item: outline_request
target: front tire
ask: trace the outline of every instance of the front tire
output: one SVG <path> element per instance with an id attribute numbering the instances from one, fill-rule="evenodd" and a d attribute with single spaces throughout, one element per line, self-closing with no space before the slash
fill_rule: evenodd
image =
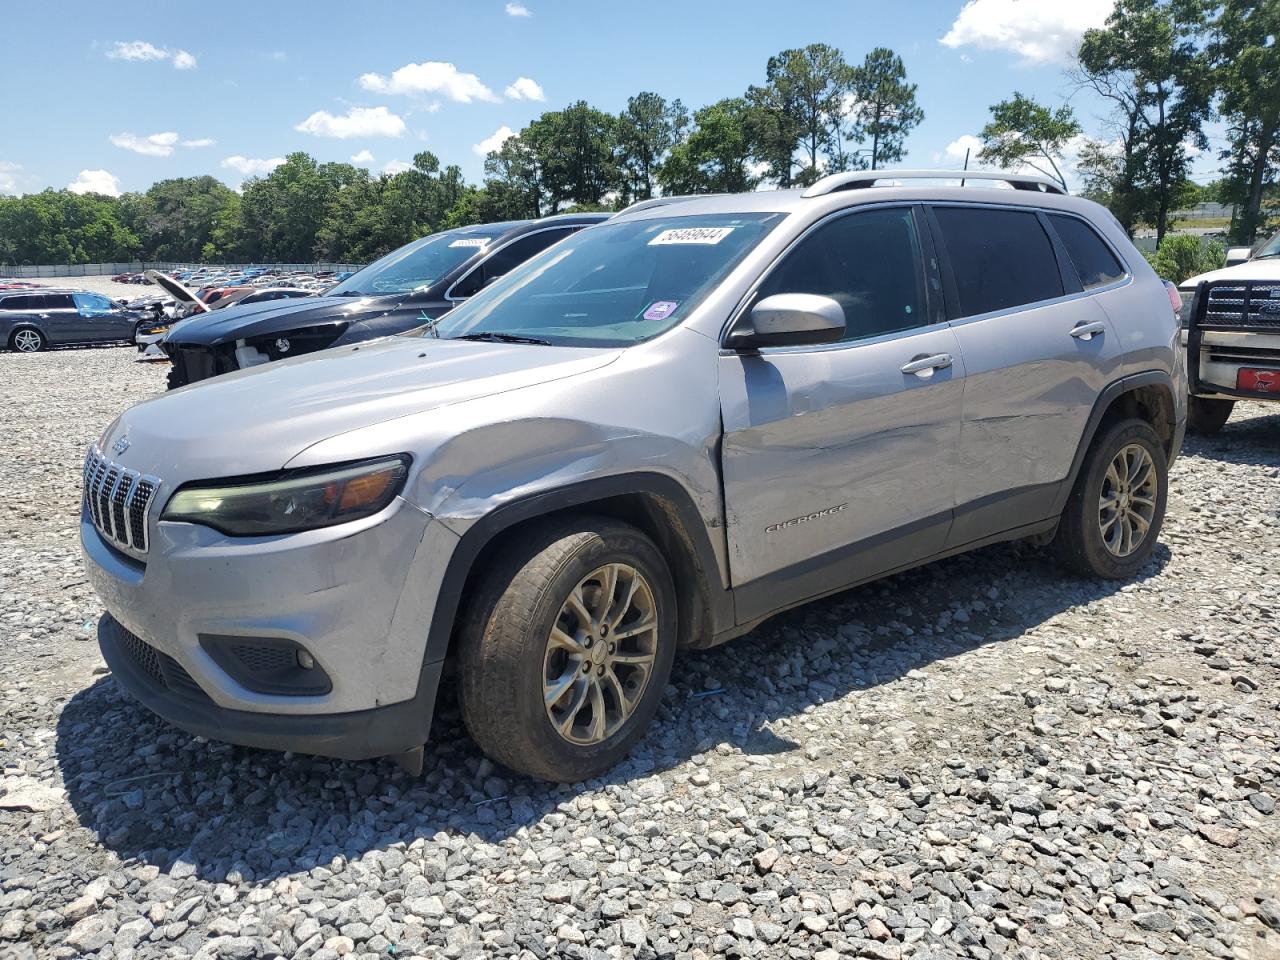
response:
<path id="1" fill-rule="evenodd" d="M 1150 558 L 1158 539 L 1166 506 L 1168 479 L 1167 458 L 1159 438 L 1148 422 L 1129 418 L 1108 426 L 1096 437 L 1086 455 L 1074 487 L 1063 512 L 1055 540 L 1057 555 L 1068 567 L 1085 576 L 1115 580 L 1131 578 Z"/>
<path id="2" fill-rule="evenodd" d="M 1212 436 L 1218 434 L 1229 419 L 1235 404 L 1235 400 L 1197 397 L 1189 397 L 1187 428 L 1191 433 L 1202 436 Z"/>
<path id="3" fill-rule="evenodd" d="M 39 330 L 33 327 L 22 327 L 13 331 L 9 340 L 9 348 L 15 352 L 31 353 L 43 351 L 47 346 L 47 339 Z"/>
<path id="4" fill-rule="evenodd" d="M 674 587 L 664 559 L 652 541 L 635 527 L 606 518 L 577 517 L 537 525 L 506 546 L 471 596 L 458 650 L 459 696 L 463 719 L 473 738 L 488 756 L 512 769 L 552 782 L 575 782 L 600 775 L 618 763 L 644 734 L 658 707 L 670 673 L 676 641 L 676 607 Z"/>

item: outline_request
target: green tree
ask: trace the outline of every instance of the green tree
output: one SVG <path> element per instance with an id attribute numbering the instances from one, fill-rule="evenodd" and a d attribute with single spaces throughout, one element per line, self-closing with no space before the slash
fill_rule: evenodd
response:
<path id="1" fill-rule="evenodd" d="M 850 90 L 853 106 L 851 133 L 857 142 L 870 141 L 869 167 L 874 170 L 886 163 L 897 163 L 905 157 L 905 138 L 925 117 L 916 100 L 917 85 L 906 82 L 906 71 L 902 60 L 890 48 L 878 47 L 867 54 L 862 64 L 853 70 Z"/>
<path id="2" fill-rule="evenodd" d="M 1063 148 L 1081 132 L 1070 106 L 1065 105 L 1053 110 L 1016 91 L 1011 99 L 1002 101 L 989 108 L 993 119 L 979 132 L 983 145 L 978 157 L 982 161 L 1005 167 L 1015 167 L 1025 164 L 1054 179 L 1066 187 L 1066 179 L 1061 169 Z"/>
<path id="3" fill-rule="evenodd" d="M 694 115 L 694 129 L 684 141 L 674 147 L 659 173 L 659 180 L 665 194 L 725 192 L 742 192 L 754 190 L 760 181 L 753 169 L 753 147 L 749 133 L 752 108 L 744 98 L 727 98 L 698 110 Z"/>
<path id="4" fill-rule="evenodd" d="M 212 175 L 160 181 L 152 186 L 139 198 L 135 209 L 131 213 L 148 259 L 174 261 L 194 261 L 199 260 L 206 245 L 212 242 L 218 215 L 236 194 Z M 124 206 L 131 201 L 123 198 Z"/>
<path id="5" fill-rule="evenodd" d="M 1146 255 L 1157 275 L 1179 284 L 1190 277 L 1220 268 L 1225 264 L 1225 251 L 1221 243 L 1214 241 L 1205 241 L 1200 236 L 1189 234 L 1174 234 L 1166 237 L 1161 241 L 1155 253 Z"/>
<path id="6" fill-rule="evenodd" d="M 1113 168 L 1115 177 L 1110 186 L 1117 217 L 1129 231 L 1138 221 L 1154 224 L 1158 240 L 1168 231 L 1168 216 L 1185 187 L 1190 160 L 1187 145 L 1207 146 L 1202 127 L 1208 115 L 1212 90 L 1207 58 L 1197 45 L 1205 20 L 1201 0 L 1118 0 L 1104 28 L 1085 32 L 1079 48 L 1077 78 L 1115 104 L 1114 126 L 1122 147 L 1122 162 Z"/>
<path id="7" fill-rule="evenodd" d="M 748 88 L 747 101 L 759 112 L 779 114 L 772 124 L 763 123 L 758 116 L 754 121 L 761 132 L 772 132 L 776 141 L 761 144 L 767 148 L 761 159 L 768 163 L 773 177 L 783 186 L 796 182 L 810 182 L 826 171 L 842 168 L 846 157 L 842 144 L 846 107 L 853 73 L 839 50 L 827 44 L 815 43 L 802 48 L 785 50 L 768 60 L 765 86 Z M 791 173 L 792 158 L 798 149 L 805 165 L 794 180 Z"/>
<path id="8" fill-rule="evenodd" d="M 1210 50 L 1220 94 L 1218 110 L 1227 128 L 1228 148 L 1223 154 L 1227 175 L 1222 197 L 1238 206 L 1231 228 L 1232 241 L 1251 245 L 1264 225 L 1262 205 L 1265 190 L 1274 183 L 1280 160 L 1280 43 L 1280 4 L 1273 0 L 1224 0 L 1213 25 L 1213 37 Z"/>
<path id="9" fill-rule="evenodd" d="M 651 199 L 658 184 L 658 171 L 669 152 L 679 141 L 689 123 L 689 114 L 679 99 L 670 101 L 653 92 L 642 92 L 628 99 L 627 107 L 618 117 L 618 143 L 623 182 L 627 200 Z"/>

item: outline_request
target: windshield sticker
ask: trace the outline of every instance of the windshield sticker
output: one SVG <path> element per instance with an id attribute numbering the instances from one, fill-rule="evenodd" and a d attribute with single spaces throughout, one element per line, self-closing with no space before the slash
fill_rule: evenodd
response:
<path id="1" fill-rule="evenodd" d="M 474 238 L 461 238 L 453 241 L 448 245 L 452 248 L 481 248 L 487 246 L 492 238 L 485 237 L 476 237 Z"/>
<path id="2" fill-rule="evenodd" d="M 677 301 L 668 301 L 665 300 L 653 302 L 642 314 L 642 319 L 650 321 L 660 321 L 665 319 L 675 312 L 679 304 Z"/>
<path id="3" fill-rule="evenodd" d="M 697 227 L 664 230 L 649 241 L 649 245 L 666 245 L 685 244 L 716 245 L 733 231 L 734 227 Z"/>

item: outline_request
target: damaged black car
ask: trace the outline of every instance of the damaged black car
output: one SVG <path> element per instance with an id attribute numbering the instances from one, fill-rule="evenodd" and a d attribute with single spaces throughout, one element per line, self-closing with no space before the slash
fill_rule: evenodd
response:
<path id="1" fill-rule="evenodd" d="M 552 216 L 537 220 L 482 224 L 436 233 L 406 245 L 360 270 L 317 297 L 252 303 L 194 315 L 173 326 L 158 344 L 173 364 L 167 381 L 170 390 L 229 372 L 297 355 L 401 333 L 432 321 L 516 266 L 577 231 L 609 218 L 609 214 L 586 213 Z"/>

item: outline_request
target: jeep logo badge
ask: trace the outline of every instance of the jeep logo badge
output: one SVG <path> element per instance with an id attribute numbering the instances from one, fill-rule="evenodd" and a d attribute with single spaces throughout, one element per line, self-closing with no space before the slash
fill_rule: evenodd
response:
<path id="1" fill-rule="evenodd" d="M 113 443 L 112 448 L 113 452 L 117 455 L 123 454 L 130 446 L 130 442 L 127 436 L 122 435 Z"/>

